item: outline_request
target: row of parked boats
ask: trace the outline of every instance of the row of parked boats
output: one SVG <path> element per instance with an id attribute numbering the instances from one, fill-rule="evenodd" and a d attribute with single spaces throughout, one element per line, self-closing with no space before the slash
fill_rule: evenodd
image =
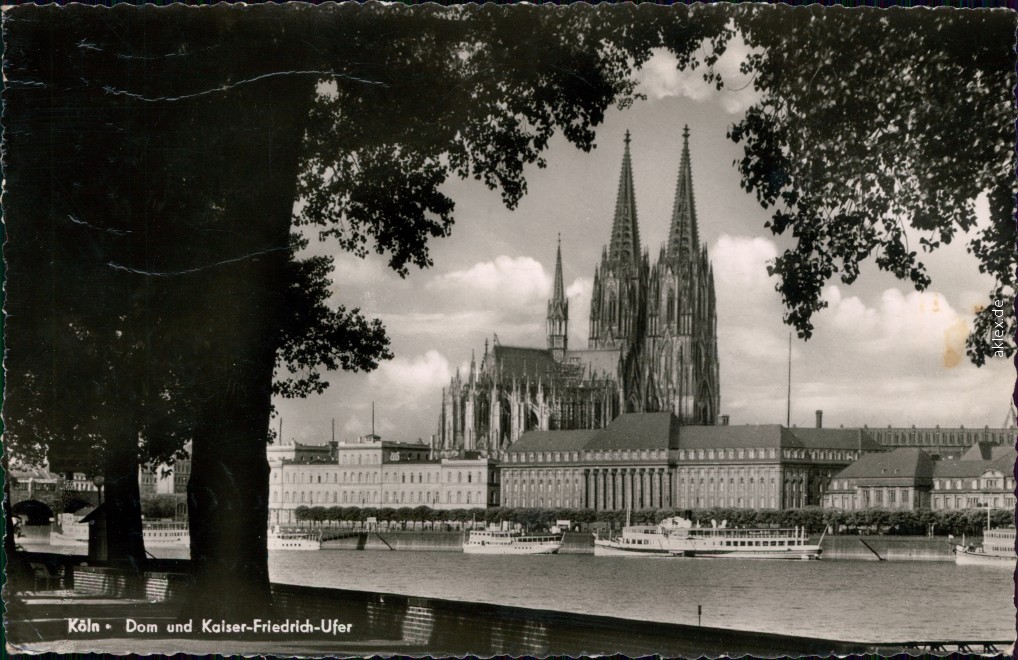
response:
<path id="1" fill-rule="evenodd" d="M 595 537 L 594 556 L 663 557 L 693 557 L 759 559 L 816 560 L 821 559 L 823 534 L 815 544 L 811 542 L 804 528 L 782 529 L 758 528 L 729 528 L 724 521 L 719 525 L 712 521 L 711 526 L 700 526 L 683 517 L 673 517 L 654 525 L 627 525 L 618 536 L 603 539 Z M 517 531 L 491 529 L 472 532 L 463 545 L 464 552 L 470 554 L 527 555 L 558 553 L 563 544 L 563 535 L 527 534 Z M 981 546 L 961 544 L 953 547 L 956 564 L 1015 568 L 1017 556 L 1015 548 L 1016 532 L 1015 527 L 986 530 Z"/>
<path id="2" fill-rule="evenodd" d="M 594 538 L 594 556 L 696 557 L 811 560 L 820 558 L 822 551 L 821 545 L 823 537 L 815 544 L 811 543 L 804 528 L 784 529 L 755 528 L 747 529 L 728 528 L 724 520 L 720 525 L 713 521 L 710 527 L 697 525 L 685 518 L 673 516 L 656 525 L 627 525 L 618 536 L 611 538 Z M 464 552 L 474 554 L 555 554 L 562 548 L 562 535 L 528 535 L 506 530 L 472 531 L 463 545 Z"/>
<path id="3" fill-rule="evenodd" d="M 823 534 L 815 544 L 811 542 L 805 529 L 729 528 L 724 520 L 719 525 L 713 520 L 710 526 L 701 526 L 684 517 L 671 517 L 655 525 L 626 525 L 617 536 L 605 538 L 594 537 L 594 556 L 665 557 L 700 557 L 754 559 L 815 560 L 821 559 Z M 471 531 L 462 544 L 463 553 L 491 555 L 533 555 L 558 553 L 563 545 L 564 533 L 533 534 L 502 528 Z M 963 543 L 954 546 L 955 562 L 960 565 L 970 565 L 1015 567 L 1015 528 L 987 529 L 981 546 Z M 273 526 L 268 532 L 268 550 L 321 550 L 322 534 L 308 531 L 285 531 Z M 145 523 L 143 532 L 145 546 L 190 546 L 187 523 Z M 87 524 L 64 524 L 62 533 L 51 535 L 51 544 L 87 542 Z"/>

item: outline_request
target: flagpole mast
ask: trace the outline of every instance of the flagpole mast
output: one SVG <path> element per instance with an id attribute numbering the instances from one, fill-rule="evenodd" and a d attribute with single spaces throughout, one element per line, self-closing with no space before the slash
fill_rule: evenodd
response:
<path id="1" fill-rule="evenodd" d="M 787 395 L 786 418 L 786 427 L 790 427 L 790 405 L 791 383 L 791 359 L 792 337 L 791 331 L 789 333 L 788 356 L 788 370 Z"/>

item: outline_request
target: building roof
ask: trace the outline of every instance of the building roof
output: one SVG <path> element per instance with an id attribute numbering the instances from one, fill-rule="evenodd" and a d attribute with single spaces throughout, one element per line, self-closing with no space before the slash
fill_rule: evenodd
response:
<path id="1" fill-rule="evenodd" d="M 941 460 L 934 463 L 934 478 L 977 478 L 989 470 L 995 470 L 1006 475 L 1013 474 L 1016 456 L 1015 452 L 1012 448 L 1004 446 L 995 448 L 1006 450 L 989 452 L 989 454 L 997 457 L 993 460 L 979 460 L 965 457 L 970 456 L 970 451 L 959 459 Z"/>
<path id="2" fill-rule="evenodd" d="M 585 448 L 589 450 L 643 449 L 674 449 L 679 447 L 679 423 L 677 418 L 669 412 L 661 413 L 633 413 L 621 415 L 593 438 Z"/>
<path id="3" fill-rule="evenodd" d="M 715 426 L 683 426 L 680 431 L 680 447 L 684 449 L 692 449 L 766 447 L 804 447 L 803 443 L 788 429 L 776 424 L 769 425 Z"/>
<path id="4" fill-rule="evenodd" d="M 778 424 L 733 426 L 682 426 L 676 416 L 669 412 L 623 414 L 602 430 L 554 431 L 529 431 L 509 448 L 509 452 L 638 449 L 690 449 L 772 447 L 779 448 L 862 450 L 866 452 L 881 451 L 882 447 L 860 429 L 789 429 Z"/>
<path id="5" fill-rule="evenodd" d="M 557 365 L 550 351 L 546 349 L 508 346 L 497 344 L 493 348 L 496 370 L 500 371 L 503 377 L 512 378 L 524 378 L 529 377 L 535 380 L 539 378 L 546 378 L 557 371 Z"/>
<path id="6" fill-rule="evenodd" d="M 576 430 L 560 431 L 530 431 L 525 433 L 507 449 L 509 453 L 518 453 L 532 451 L 575 451 L 584 449 L 600 430 Z"/>
<path id="7" fill-rule="evenodd" d="M 792 434 L 796 437 L 808 448 L 831 449 L 858 449 L 866 452 L 881 451 L 885 448 L 872 438 L 865 429 L 860 429 L 795 427 L 791 429 Z"/>
<path id="8" fill-rule="evenodd" d="M 920 448 L 900 448 L 890 452 L 881 452 L 867 454 L 844 469 L 833 478 L 838 479 L 855 479 L 861 486 L 870 481 L 875 485 L 910 485 L 919 480 L 929 480 L 933 477 L 934 463 L 928 454 Z"/>
<path id="9" fill-rule="evenodd" d="M 967 461 L 993 461 L 1008 456 L 1014 456 L 1015 452 L 1014 448 L 1008 445 L 999 445 L 984 441 L 981 441 L 976 443 L 963 454 L 960 460 Z"/>

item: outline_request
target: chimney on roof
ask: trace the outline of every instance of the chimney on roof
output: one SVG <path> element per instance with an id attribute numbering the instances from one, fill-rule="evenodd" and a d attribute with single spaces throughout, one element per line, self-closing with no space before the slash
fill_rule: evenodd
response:
<path id="1" fill-rule="evenodd" d="M 816 428 L 822 428 L 822 424 L 823 410 L 815 410 L 816 418 Z"/>

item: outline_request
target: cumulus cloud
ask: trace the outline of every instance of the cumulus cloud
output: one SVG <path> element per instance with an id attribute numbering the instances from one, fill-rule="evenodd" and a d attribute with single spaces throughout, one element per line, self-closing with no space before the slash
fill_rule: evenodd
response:
<path id="1" fill-rule="evenodd" d="M 817 319 L 818 332 L 831 331 L 841 338 L 854 338 L 861 354 L 882 355 L 889 360 L 900 361 L 904 360 L 929 366 L 956 367 L 963 363 L 965 342 L 969 332 L 972 316 L 965 311 L 955 310 L 943 295 L 935 291 L 904 293 L 896 288 L 883 291 L 878 304 L 869 306 L 857 297 L 845 297 L 837 286 L 829 286 L 824 293 L 829 306 Z"/>
<path id="2" fill-rule="evenodd" d="M 411 400 L 426 397 L 438 391 L 450 381 L 451 373 L 449 361 L 436 350 L 432 349 L 423 354 L 409 357 L 399 356 L 390 361 L 380 364 L 378 369 L 368 377 L 369 384 L 380 388 L 391 400 Z"/>
<path id="3" fill-rule="evenodd" d="M 729 44 L 724 54 L 715 65 L 715 70 L 720 73 L 725 83 L 723 90 L 718 90 L 703 79 L 704 70 L 702 66 L 692 70 L 679 70 L 677 57 L 665 50 L 657 50 L 643 67 L 638 75 L 639 86 L 638 90 L 652 99 L 661 99 L 671 97 L 683 97 L 699 102 L 714 100 L 720 103 L 726 112 L 733 114 L 742 113 L 760 98 L 754 88 L 751 81 L 738 70 L 740 65 L 752 50 L 737 36 Z"/>
<path id="4" fill-rule="evenodd" d="M 769 291 L 773 294 L 774 282 L 767 272 L 767 264 L 777 257 L 777 249 L 773 241 L 766 238 L 756 237 L 732 236 L 722 234 L 709 252 L 714 267 L 716 288 L 731 288 L 735 294 L 752 293 L 756 295 Z"/>
<path id="5" fill-rule="evenodd" d="M 490 261 L 477 263 L 469 269 L 447 273 L 437 277 L 428 284 L 428 288 L 434 291 L 456 295 L 481 296 L 497 305 L 530 306 L 548 299 L 552 285 L 551 278 L 540 262 L 528 256 L 512 257 L 501 255 Z"/>

